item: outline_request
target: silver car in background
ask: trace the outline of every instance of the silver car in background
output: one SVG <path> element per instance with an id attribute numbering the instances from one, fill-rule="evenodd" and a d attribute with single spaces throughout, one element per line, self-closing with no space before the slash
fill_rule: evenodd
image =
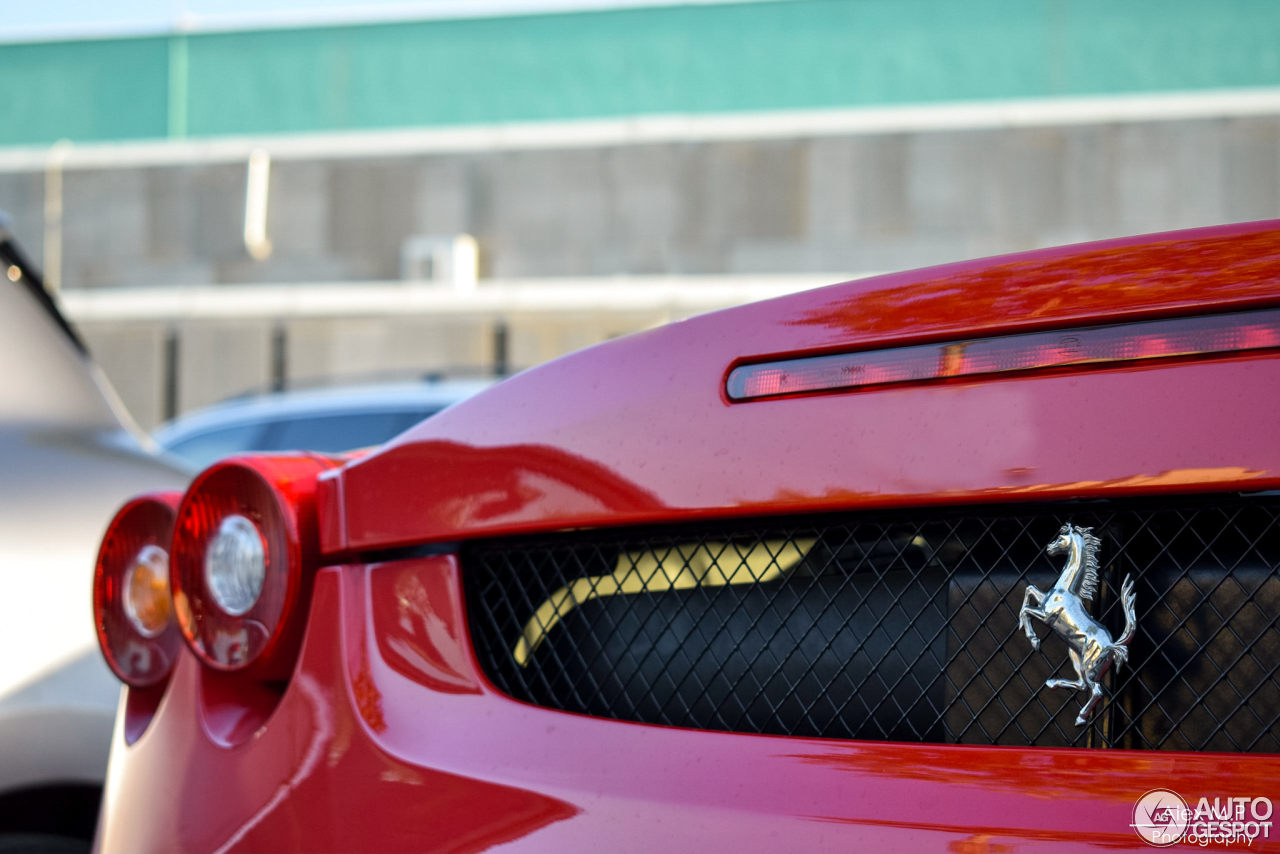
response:
<path id="1" fill-rule="evenodd" d="M 119 685 L 102 660 L 93 631 L 91 585 L 97 548 L 108 522 L 124 501 L 141 491 L 185 488 L 188 472 L 158 457 L 153 444 L 135 425 L 11 236 L 8 217 L 0 212 L 0 850 L 89 851 L 119 696 Z"/>

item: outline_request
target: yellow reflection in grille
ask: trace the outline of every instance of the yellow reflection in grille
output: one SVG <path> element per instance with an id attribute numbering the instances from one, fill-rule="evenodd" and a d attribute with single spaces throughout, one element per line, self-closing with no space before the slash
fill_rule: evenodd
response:
<path id="1" fill-rule="evenodd" d="M 554 626 L 575 608 L 593 599 L 646 592 L 656 593 L 700 587 L 717 587 L 766 582 L 780 579 L 803 559 L 816 540 L 768 540 L 751 546 L 732 543 L 682 544 L 662 551 L 648 550 L 620 554 L 615 571 L 608 575 L 582 577 L 557 590 L 541 603 L 527 623 L 513 650 L 515 661 L 522 667 L 527 665 L 533 653 Z"/>

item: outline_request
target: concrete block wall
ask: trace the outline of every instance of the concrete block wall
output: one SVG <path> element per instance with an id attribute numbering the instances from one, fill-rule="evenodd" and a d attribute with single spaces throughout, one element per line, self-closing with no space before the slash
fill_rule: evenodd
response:
<path id="1" fill-rule="evenodd" d="M 1280 118 L 1267 117 L 778 140 L 652 144 L 600 148 L 448 154 L 375 160 L 277 161 L 272 167 L 267 225 L 275 253 L 263 262 L 250 259 L 242 243 L 245 167 L 229 164 L 68 171 L 65 177 L 64 286 L 76 287 L 233 282 L 332 281 L 398 278 L 400 245 L 411 235 L 471 233 L 480 241 L 482 276 L 517 277 L 634 274 L 760 273 L 898 269 L 1067 242 L 1280 215 Z M 43 175 L 35 173 L 0 174 L 0 205 L 17 216 L 19 234 L 39 259 L 43 245 Z"/>
<path id="2" fill-rule="evenodd" d="M 479 240 L 482 277 L 606 276 L 636 274 L 777 273 L 889 271 L 1076 241 L 1280 216 L 1280 116 L 768 140 L 668 143 L 558 150 L 498 151 L 375 159 L 279 160 L 272 165 L 268 218 L 271 258 L 252 261 L 242 242 L 245 166 L 224 164 L 72 170 L 65 173 L 63 283 L 68 288 L 246 282 L 309 282 L 395 279 L 402 241 L 413 235 L 471 233 Z M 310 378 L 493 368 L 495 318 L 368 317 L 333 320 L 290 320 L 285 327 L 288 376 Z M 177 325 L 180 346 L 177 410 L 184 411 L 271 382 L 272 319 L 234 323 L 188 321 Z M 83 331 L 139 422 L 152 427 L 164 414 L 164 324 L 99 323 Z M 660 316 L 507 317 L 508 365 L 515 369 L 664 320 Z M 0 173 L 0 206 L 16 215 L 16 233 L 39 262 L 44 256 L 44 176 L 40 172 Z"/>

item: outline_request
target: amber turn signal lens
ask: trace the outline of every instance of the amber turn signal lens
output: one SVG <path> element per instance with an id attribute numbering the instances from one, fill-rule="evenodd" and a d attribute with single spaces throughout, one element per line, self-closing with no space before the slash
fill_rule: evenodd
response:
<path id="1" fill-rule="evenodd" d="M 137 555 L 126 572 L 122 594 L 122 602 L 125 615 L 140 635 L 150 638 L 158 636 L 170 623 L 172 612 L 169 582 L 169 558 L 166 550 L 157 545 L 146 545 Z"/>
<path id="2" fill-rule="evenodd" d="M 133 499 L 119 511 L 109 526 L 99 552 L 94 579 L 94 615 L 99 643 L 108 664 L 121 680 L 134 687 L 142 688 L 158 684 L 169 676 L 182 644 L 173 611 L 169 582 L 169 547 L 172 536 L 175 510 L 181 497 L 180 493 L 160 493 Z"/>

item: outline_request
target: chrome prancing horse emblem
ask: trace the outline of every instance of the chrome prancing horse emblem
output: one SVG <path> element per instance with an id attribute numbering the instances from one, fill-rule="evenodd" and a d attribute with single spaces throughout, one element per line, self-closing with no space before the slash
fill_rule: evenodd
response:
<path id="1" fill-rule="evenodd" d="M 1045 548 L 1050 556 L 1068 553 L 1068 562 L 1053 587 L 1046 593 L 1029 584 L 1024 592 L 1024 602 L 1019 613 L 1020 625 L 1036 650 L 1041 642 L 1029 619 L 1034 617 L 1044 622 L 1068 643 L 1070 659 L 1079 678 L 1075 681 L 1053 678 L 1044 683 L 1050 688 L 1069 688 L 1089 691 L 1090 695 L 1075 721 L 1076 726 L 1084 725 L 1105 692 L 1099 680 L 1113 662 L 1118 669 L 1128 658 L 1127 646 L 1135 631 L 1135 596 L 1131 578 L 1127 575 L 1121 589 L 1121 599 L 1126 621 L 1124 632 L 1113 641 L 1107 629 L 1090 616 L 1083 601 L 1092 599 L 1098 585 L 1098 564 L 1096 553 L 1101 541 L 1091 533 L 1091 528 L 1076 527 L 1069 523 L 1062 526 L 1057 537 Z"/>

